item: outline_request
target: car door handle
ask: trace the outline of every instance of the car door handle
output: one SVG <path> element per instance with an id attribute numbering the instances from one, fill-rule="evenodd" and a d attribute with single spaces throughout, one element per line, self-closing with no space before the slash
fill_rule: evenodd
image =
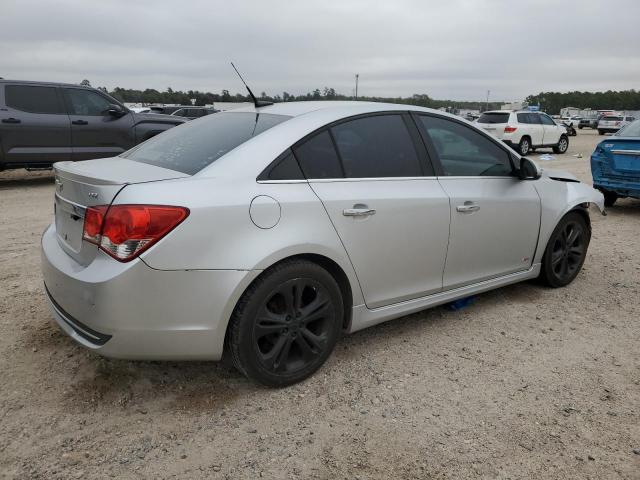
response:
<path id="1" fill-rule="evenodd" d="M 354 205 L 354 208 L 346 209 L 343 210 L 343 215 L 349 217 L 364 217 L 376 214 L 376 210 L 365 206 Z"/>
<path id="2" fill-rule="evenodd" d="M 88 121 L 84 120 L 75 120 L 71 122 L 73 123 L 71 124 L 78 125 L 88 125 Z"/>
<path id="3" fill-rule="evenodd" d="M 2 119 L 2 123 L 17 124 L 21 123 L 21 120 L 16 118 L 10 117 L 12 118 L 6 118 Z"/>
<path id="4" fill-rule="evenodd" d="M 463 204 L 465 205 L 460 205 L 456 207 L 456 210 L 461 213 L 470 213 L 478 211 L 480 208 L 480 206 L 475 204 L 472 202 L 467 201 Z"/>

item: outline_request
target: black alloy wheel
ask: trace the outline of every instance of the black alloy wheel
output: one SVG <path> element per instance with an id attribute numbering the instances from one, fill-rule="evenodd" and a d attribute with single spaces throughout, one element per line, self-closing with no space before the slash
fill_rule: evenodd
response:
<path id="1" fill-rule="evenodd" d="M 234 365 L 250 379 L 269 386 L 283 386 L 295 383 L 311 375 L 325 362 L 333 349 L 341 331 L 344 313 L 340 289 L 333 277 L 319 265 L 305 260 L 290 260 L 265 271 L 244 294 L 235 310 L 226 339 L 226 348 L 231 354 Z"/>
<path id="2" fill-rule="evenodd" d="M 581 269 L 585 259 L 590 239 L 590 232 L 588 224 L 580 214 L 575 212 L 569 212 L 559 223 L 550 238 L 544 255 L 541 276 L 545 283 L 552 287 L 559 287 L 567 285 L 573 281 Z"/>

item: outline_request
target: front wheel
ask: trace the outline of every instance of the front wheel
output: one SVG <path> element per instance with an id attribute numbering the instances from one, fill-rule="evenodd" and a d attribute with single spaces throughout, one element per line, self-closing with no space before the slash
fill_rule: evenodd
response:
<path id="1" fill-rule="evenodd" d="M 619 197 L 617 193 L 613 192 L 605 191 L 603 193 L 604 199 L 604 203 L 605 207 L 612 207 L 616 202 Z"/>
<path id="2" fill-rule="evenodd" d="M 569 144 L 568 136 L 562 135 L 559 140 L 558 144 L 557 145 L 553 147 L 553 152 L 557 154 L 565 154 L 568 148 Z"/>
<path id="3" fill-rule="evenodd" d="M 225 347 L 235 367 L 253 381 L 272 387 L 283 387 L 300 381 L 311 375 L 324 363 L 331 353 L 341 332 L 344 313 L 340 289 L 333 277 L 323 268 L 316 264 L 305 260 L 290 260 L 281 263 L 264 272 L 244 293 L 232 316 L 225 341 Z"/>
<path id="4" fill-rule="evenodd" d="M 591 234 L 588 224 L 582 215 L 576 212 L 570 212 L 559 221 L 548 242 L 542 261 L 542 269 L 539 278 L 547 285 L 554 288 L 565 286 L 572 282 L 580 271 L 585 260 Z"/>

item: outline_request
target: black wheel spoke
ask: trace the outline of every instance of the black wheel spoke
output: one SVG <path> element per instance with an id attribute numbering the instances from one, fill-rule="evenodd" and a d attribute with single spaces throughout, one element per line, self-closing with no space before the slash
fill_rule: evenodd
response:
<path id="1" fill-rule="evenodd" d="M 265 354 L 263 354 L 263 361 L 268 368 L 272 370 L 278 370 L 284 353 L 288 353 L 290 346 L 290 338 L 285 335 L 280 335 L 277 340 L 271 349 Z"/>
<path id="2" fill-rule="evenodd" d="M 564 256 L 564 252 L 561 250 L 557 251 L 553 251 L 551 258 L 551 262 L 554 267 L 562 260 Z"/>
<path id="3" fill-rule="evenodd" d="M 320 336 L 316 335 L 307 328 L 302 328 L 301 332 L 305 342 L 308 342 L 312 349 L 316 352 L 322 350 L 324 343 L 324 338 Z"/>
<path id="4" fill-rule="evenodd" d="M 264 317 L 260 317 L 257 321 L 255 328 L 257 338 L 261 338 L 267 335 L 275 333 L 280 333 L 287 327 L 287 323 L 284 319 L 280 320 L 274 320 L 270 318 Z"/>

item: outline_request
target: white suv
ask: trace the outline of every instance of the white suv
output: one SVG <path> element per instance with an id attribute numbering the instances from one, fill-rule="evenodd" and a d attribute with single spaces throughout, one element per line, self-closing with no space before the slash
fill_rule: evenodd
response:
<path id="1" fill-rule="evenodd" d="M 636 117 L 611 114 L 603 116 L 599 119 L 597 126 L 598 134 L 603 135 L 606 133 L 615 133 L 623 127 L 635 120 Z"/>
<path id="2" fill-rule="evenodd" d="M 526 155 L 537 148 L 546 147 L 551 147 L 556 154 L 563 154 L 567 151 L 569 144 L 566 127 L 556 124 L 550 116 L 542 112 L 520 111 L 489 111 L 481 114 L 477 122 L 482 128 L 514 149 L 521 155 Z"/>

